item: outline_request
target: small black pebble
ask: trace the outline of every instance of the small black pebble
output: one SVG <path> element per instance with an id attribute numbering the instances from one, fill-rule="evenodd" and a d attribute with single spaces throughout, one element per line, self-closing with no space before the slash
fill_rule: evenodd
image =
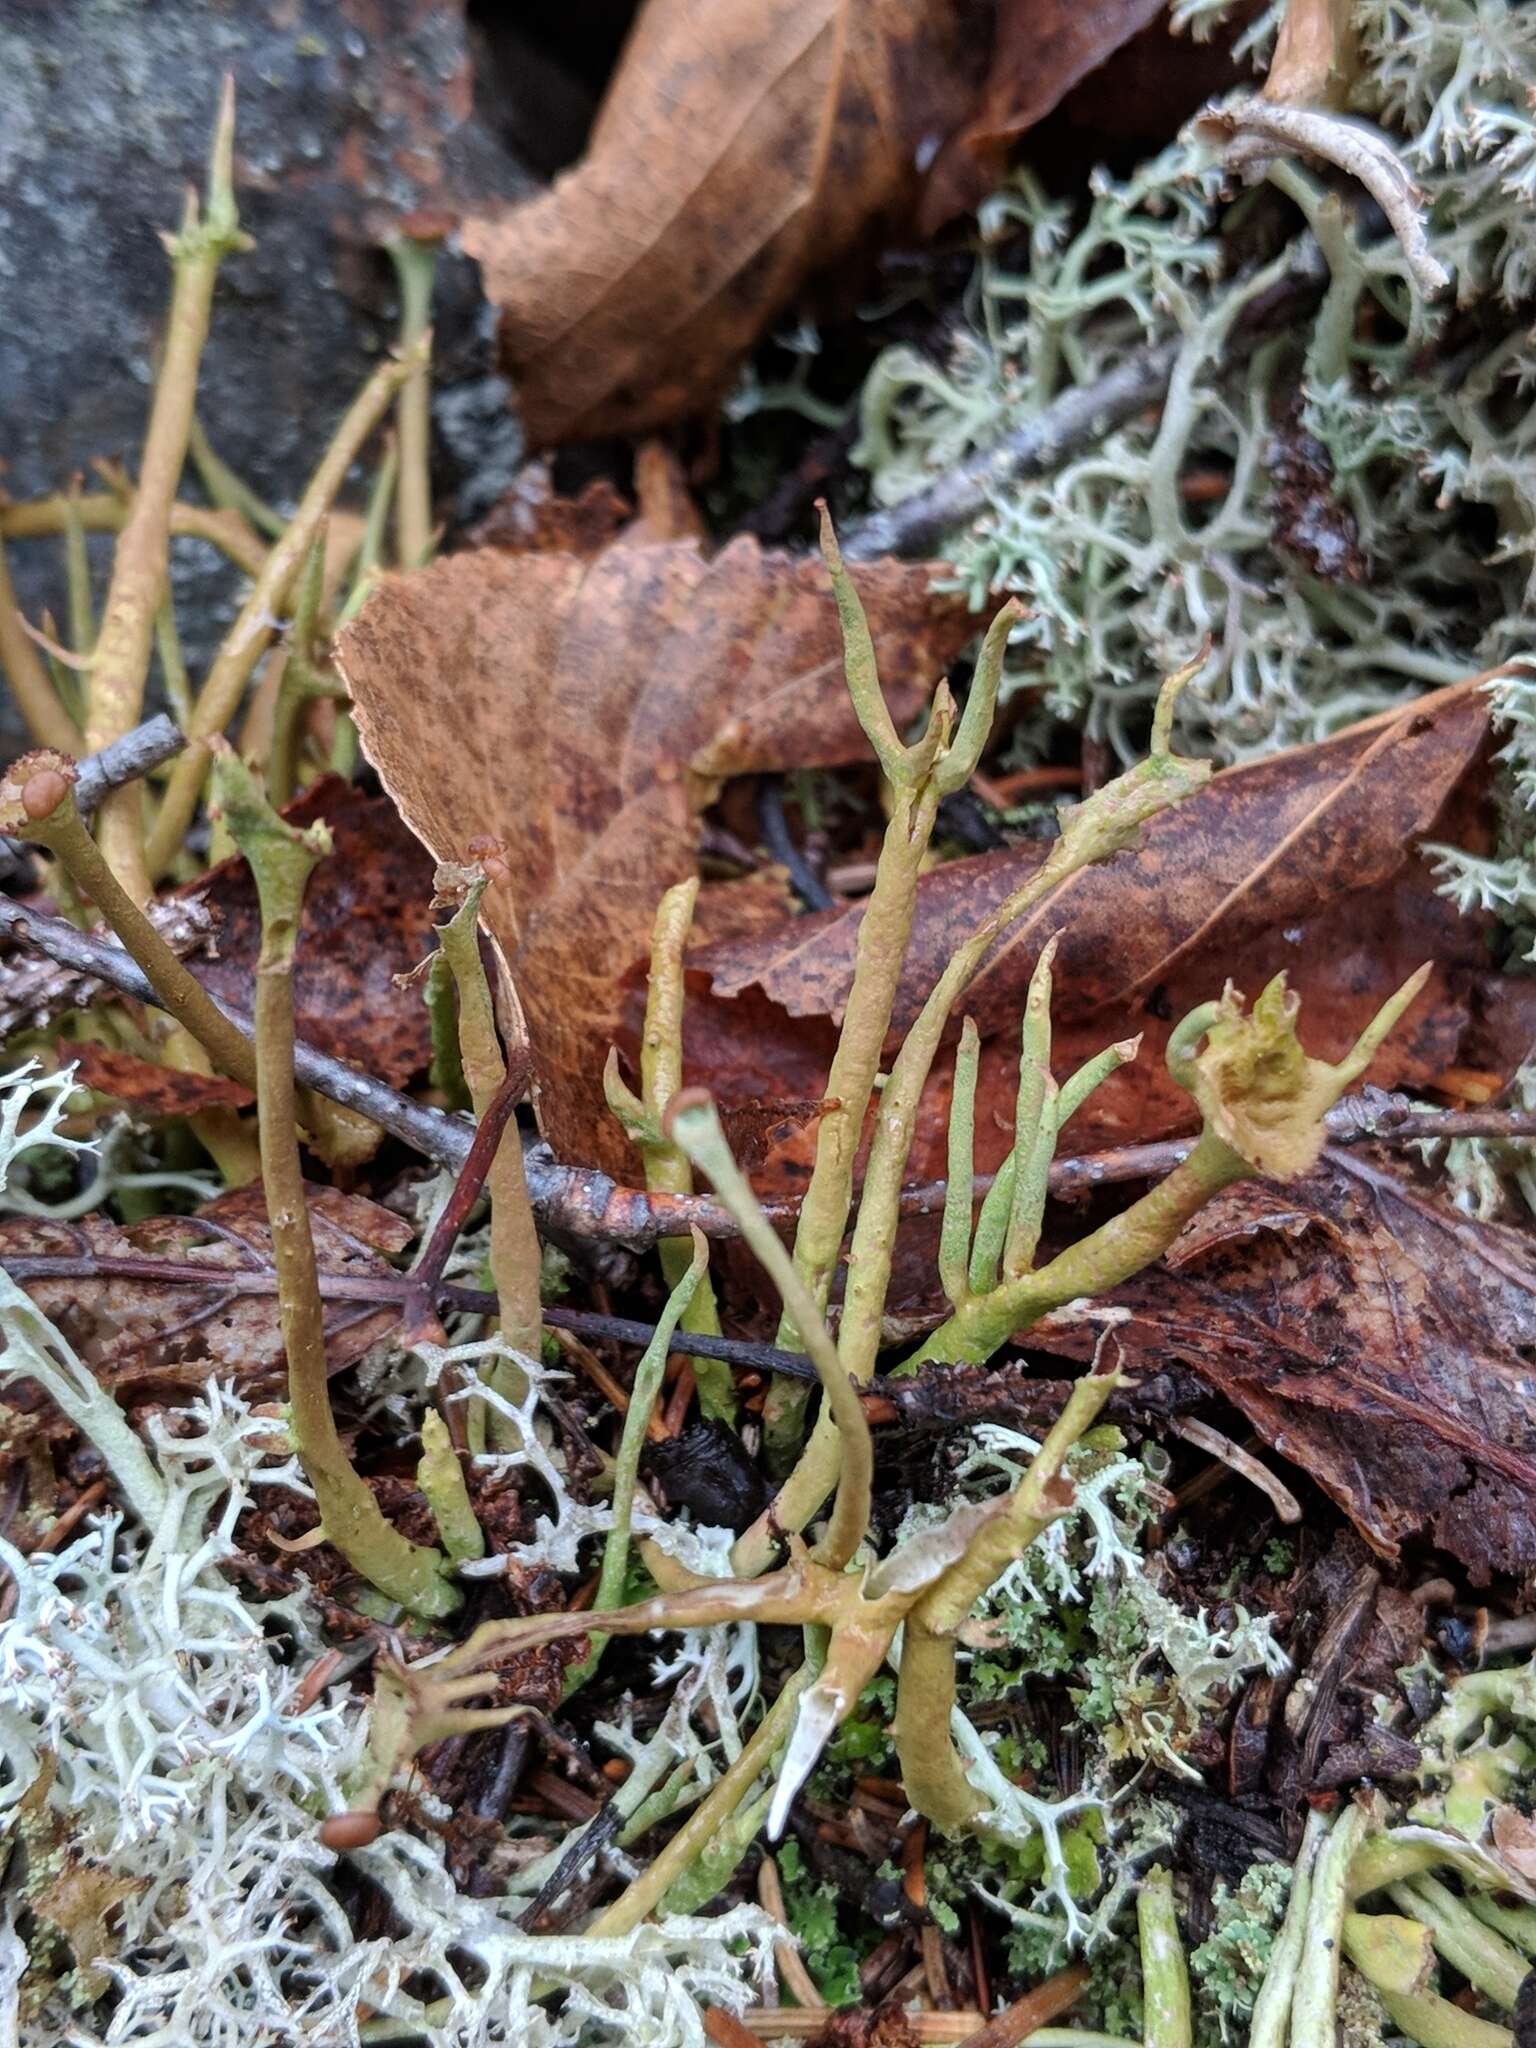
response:
<path id="1" fill-rule="evenodd" d="M 647 1446 L 642 1468 L 659 1482 L 671 1504 L 685 1506 L 699 1523 L 739 1531 L 747 1527 L 768 1504 L 771 1489 L 746 1452 L 739 1438 L 721 1422 L 703 1419 L 690 1425 L 678 1437 Z"/>

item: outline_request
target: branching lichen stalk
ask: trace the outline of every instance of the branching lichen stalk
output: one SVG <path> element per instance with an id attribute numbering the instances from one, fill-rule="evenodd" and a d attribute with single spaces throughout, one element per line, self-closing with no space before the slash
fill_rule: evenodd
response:
<path id="1" fill-rule="evenodd" d="M 189 193 L 181 230 L 167 243 L 174 267 L 174 284 L 160 369 L 142 453 L 137 487 L 117 545 L 90 672 L 85 744 L 96 752 L 139 723 L 159 610 L 168 574 L 170 517 L 184 463 L 215 282 L 224 255 L 250 244 L 239 228 L 233 185 L 234 92 L 232 79 L 226 78 L 213 142 L 205 212 L 200 214 L 196 195 Z M 148 900 L 151 879 L 144 852 L 141 789 L 130 786 L 114 794 L 103 807 L 99 823 L 105 857 L 136 902 Z"/>
<path id="2" fill-rule="evenodd" d="M 822 544 L 842 623 L 846 680 L 851 699 L 889 785 L 891 807 L 873 889 L 858 928 L 852 986 L 825 1091 L 829 1105 L 818 1126 L 815 1160 L 797 1224 L 794 1260 L 819 1312 L 826 1306 L 850 1207 L 854 1166 L 911 929 L 918 880 L 942 797 L 963 786 L 975 769 L 990 726 L 1009 633 L 1023 610 L 1011 601 L 995 618 L 983 645 L 964 718 L 955 733 L 947 690 L 936 697 L 924 739 L 909 748 L 900 743 L 880 686 L 872 637 L 853 582 L 844 567 L 829 516 L 822 510 Z M 798 1435 L 801 1393 L 776 1390 L 766 1420 L 771 1433 L 786 1445 Z M 786 1313 L 776 1340 L 783 1348 L 797 1348 L 794 1324 Z"/>
<path id="3" fill-rule="evenodd" d="M 542 1340 L 541 1253 L 515 1121 L 496 1152 L 485 1180 L 491 1203 L 490 1261 L 503 1339 L 511 1351 L 537 1358 Z M 457 993 L 459 1050 L 464 1078 L 477 1118 L 488 1113 L 506 1079 L 506 1064 L 497 1027 L 494 1003 L 480 953 L 478 909 L 488 883 L 482 872 L 465 880 L 462 901 L 452 918 L 436 932 Z M 525 1391 L 521 1371 L 511 1359 L 502 1359 L 487 1374 L 488 1380 L 515 1402 Z M 493 1439 L 500 1439 L 501 1422 L 495 1409 L 489 1418 Z"/>
<path id="4" fill-rule="evenodd" d="M 316 1497 L 325 1536 L 374 1587 L 413 1612 L 432 1618 L 452 1612 L 462 1603 L 440 1551 L 411 1543 L 386 1520 L 372 1490 L 352 1465 L 337 1428 L 329 1399 L 323 1305 L 298 1147 L 293 1059 L 294 1015 L 292 976 L 303 898 L 311 870 L 331 844 L 322 824 L 301 833 L 276 817 L 247 768 L 225 747 L 216 759 L 215 788 L 222 818 L 253 869 L 260 901 L 262 932 L 256 975 L 256 1041 L 258 1111 L 263 1181 L 279 1288 L 280 1321 L 288 1364 L 289 1421 L 296 1449 Z"/>
<path id="5" fill-rule="evenodd" d="M 1074 873 L 1114 854 L 1133 840 L 1146 820 L 1201 785 L 1210 772 L 1206 763 L 1184 761 L 1166 750 L 1166 720 L 1154 730 L 1154 753 L 1065 817 L 1062 832 L 1046 861 L 955 950 L 908 1033 L 882 1091 L 847 1267 L 847 1282 L 838 1346 L 844 1369 L 858 1384 L 867 1384 L 876 1364 L 900 1214 L 901 1190 L 925 1086 L 953 1008 L 998 940 Z M 741 1537 L 732 1556 L 737 1570 L 748 1574 L 765 1568 L 779 1531 L 800 1530 L 825 1499 L 836 1477 L 839 1447 L 828 1418 L 823 1417 L 772 1507 Z M 1163 693 L 1169 706 L 1190 671 L 1171 677 Z M 994 627 L 999 662 L 1006 637 Z"/>
<path id="6" fill-rule="evenodd" d="M 1117 1351 L 1081 1378 L 1022 1481 L 1001 1509 L 978 1529 L 959 1558 L 917 1604 L 905 1621 L 893 1728 L 907 1796 L 921 1813 L 941 1827 L 958 1832 L 976 1820 L 984 1804 L 968 1778 L 949 1731 L 957 1694 L 955 1657 L 958 1632 L 992 1582 L 1072 1503 L 1072 1491 L 1062 1478 L 1069 1452 L 1093 1424 L 1117 1383 Z"/>
<path id="7" fill-rule="evenodd" d="M 683 1087 L 682 1044 L 685 974 L 684 953 L 700 884 L 695 876 L 664 892 L 654 921 L 641 1056 L 641 1095 L 636 1099 L 620 1082 L 612 1054 L 604 1080 L 609 1103 L 642 1155 L 647 1192 L 667 1196 L 691 1196 L 694 1182 L 687 1158 L 660 1130 L 667 1103 Z M 702 1411 L 708 1416 L 732 1423 L 735 1416 L 734 1376 L 722 1361 L 699 1361 L 694 1366 Z M 715 1336 L 722 1334 L 713 1290 L 707 1275 L 693 1294 L 681 1327 L 690 1332 Z M 658 1248 L 667 1288 L 676 1289 L 691 1266 L 692 1248 L 687 1237 L 664 1238 Z"/>
<path id="8" fill-rule="evenodd" d="M 221 645 L 193 709 L 188 735 L 192 744 L 175 768 L 147 844 L 149 874 L 162 875 L 180 850 L 195 810 L 207 765 L 206 744 L 229 723 L 258 660 L 270 644 L 279 614 L 334 498 L 363 445 L 405 380 L 428 355 L 425 340 L 414 354 L 382 364 L 368 380 L 343 419 L 319 463 L 282 538 L 271 549 L 236 620 Z"/>

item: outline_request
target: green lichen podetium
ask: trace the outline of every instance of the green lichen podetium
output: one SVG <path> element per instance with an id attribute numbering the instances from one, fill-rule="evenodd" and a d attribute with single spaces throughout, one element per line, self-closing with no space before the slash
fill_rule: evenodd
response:
<path id="1" fill-rule="evenodd" d="M 1014 640 L 1017 681 L 1043 686 L 1049 711 L 1081 718 L 1130 758 L 1159 676 L 1209 633 L 1214 653 L 1181 707 L 1186 731 L 1223 761 L 1322 736 L 1365 714 L 1529 648 L 1528 583 L 1536 531 L 1531 315 L 1536 289 L 1536 11 L 1513 0 L 1359 0 L 1354 12 L 1362 52 L 1349 110 L 1380 125 L 1423 191 L 1431 252 L 1454 276 L 1454 291 L 1428 306 L 1411 293 L 1396 242 L 1361 234 L 1346 193 L 1297 162 L 1282 166 L 1282 190 L 1245 193 L 1225 212 L 1220 157 L 1190 131 L 1122 183 L 1098 172 L 1085 211 L 1052 196 L 1026 167 L 982 207 L 969 318 L 940 366 L 901 346 L 879 357 L 863 388 L 860 460 L 877 504 L 893 505 L 1145 347 L 1178 348 L 1169 399 L 1036 479 L 995 486 L 987 509 L 941 544 L 956 580 L 979 608 L 991 593 L 1018 592 L 1034 614 Z M 1329 277 L 1320 303 L 1220 364 L 1239 315 L 1287 265 L 1302 261 L 1310 229 Z M 1276 491 L 1277 444 L 1299 432 L 1315 444 L 1317 493 L 1300 518 L 1283 519 Z M 1246 261 L 1260 214 L 1296 238 L 1276 264 Z M 1453 316 L 1475 315 L 1452 360 L 1434 351 Z M 1176 12 L 1200 31 L 1226 8 L 1189 0 Z"/>
<path id="2" fill-rule="evenodd" d="M 374 1492 L 351 1462 L 329 1403 L 324 1322 L 313 1239 L 299 1155 L 293 1062 L 294 1022 L 292 979 L 302 905 L 311 869 L 330 849 L 330 835 L 320 823 L 302 832 L 278 818 L 251 772 L 225 743 L 214 752 L 213 783 L 217 812 L 252 868 L 261 906 L 261 942 L 256 974 L 255 1033 L 261 1166 L 279 1286 L 279 1313 L 288 1368 L 289 1426 L 306 1476 L 314 1490 L 324 1536 L 371 1585 L 413 1612 L 430 1618 L 450 1614 L 463 1602 L 441 1551 L 411 1542 L 385 1519 Z"/>

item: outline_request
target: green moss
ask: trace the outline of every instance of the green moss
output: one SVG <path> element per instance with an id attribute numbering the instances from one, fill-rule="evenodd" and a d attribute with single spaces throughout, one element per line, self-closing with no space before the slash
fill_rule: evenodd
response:
<path id="1" fill-rule="evenodd" d="M 844 1934 L 839 1913 L 839 1893 L 832 1884 L 816 1879 L 807 1871 L 799 1845 L 791 1840 L 782 1844 L 777 1859 L 789 1924 L 800 1944 L 805 1963 L 824 1998 L 834 2007 L 859 2004 L 862 1994 L 859 1979 L 860 1954 Z"/>
<path id="2" fill-rule="evenodd" d="M 1235 1889 L 1219 1880 L 1213 1893 L 1213 1930 L 1190 1956 L 1191 1973 L 1208 2038 L 1235 2043 L 1243 2040 L 1290 1892 L 1293 1871 L 1286 1862 L 1268 1861 L 1251 1865 Z"/>

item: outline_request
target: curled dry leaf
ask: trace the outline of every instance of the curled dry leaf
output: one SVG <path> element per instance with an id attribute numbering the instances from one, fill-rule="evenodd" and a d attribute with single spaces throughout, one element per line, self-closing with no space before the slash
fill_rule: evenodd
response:
<path id="1" fill-rule="evenodd" d="M 836 612 L 822 567 L 737 541 L 709 560 L 692 543 L 612 546 L 591 562 L 569 555 L 460 554 L 412 576 L 388 578 L 338 644 L 364 745 L 405 819 L 439 859 L 465 861 L 475 840 L 500 841 L 507 876 L 487 893 L 482 917 L 505 954 L 530 1033 L 543 1127 L 559 1152 L 622 1173 L 633 1169 L 631 1152 L 602 1102 L 601 1071 L 620 1019 L 624 973 L 647 954 L 655 906 L 666 888 L 695 871 L 699 812 L 729 775 L 863 759 L 867 747 L 844 688 Z M 945 660 L 969 639 L 973 626 L 958 602 L 932 597 L 926 568 L 884 563 L 859 576 L 894 716 L 910 719 Z M 753 920 L 761 919 L 761 890 L 749 892 Z M 820 1080 L 799 1095 L 819 1099 Z"/>
<path id="2" fill-rule="evenodd" d="M 998 152 L 1156 13 L 1161 0 L 1033 0 L 1029 7 L 992 0 L 737 0 L 726 10 L 702 0 L 647 0 L 621 60 L 582 162 L 533 203 L 469 219 L 462 233 L 500 315 L 501 351 L 531 443 L 648 429 L 708 407 L 739 360 L 808 278 L 845 263 L 867 241 L 908 227 L 936 154 L 962 130 L 956 149 L 944 153 L 935 224 L 986 190 L 986 179 L 959 174 L 982 152 L 995 169 Z"/>
<path id="3" fill-rule="evenodd" d="M 979 90 L 991 45 L 991 7 L 960 0 L 740 0 L 727 11 L 704 0 L 648 0 L 630 37 L 581 164 L 533 203 L 464 223 L 464 246 L 481 263 L 487 295 L 500 310 L 500 348 L 532 444 L 652 427 L 708 406 L 739 359 L 810 273 L 847 256 L 879 218 L 897 219 L 917 197 L 919 152 L 950 133 Z"/>
<path id="4" fill-rule="evenodd" d="M 0 1260 L 96 1372 L 114 1384 L 169 1381 L 182 1386 L 232 1376 L 244 1388 L 280 1372 L 284 1359 L 276 1293 L 242 1295 L 237 1286 L 241 1273 L 273 1273 L 271 1238 L 259 1183 L 219 1197 L 192 1216 L 161 1216 L 123 1227 L 100 1215 L 71 1223 L 20 1217 L 0 1220 Z M 313 1186 L 308 1195 L 317 1259 L 322 1272 L 376 1276 L 391 1271 L 387 1260 L 410 1244 L 414 1232 L 400 1217 L 361 1196 Z M 326 1303 L 327 1360 L 334 1371 L 357 1360 L 399 1321 L 396 1309 L 342 1301 Z M 134 1267 L 158 1260 L 206 1269 L 209 1279 L 173 1285 L 123 1269 L 123 1260 Z M 47 1278 L 31 1277 L 27 1260 L 45 1256 L 55 1269 Z M 79 1261 L 77 1272 L 62 1276 L 56 1269 L 60 1257 Z"/>
<path id="5" fill-rule="evenodd" d="M 1093 70 L 1164 11 L 1164 0 L 1036 0 L 1036 4 L 1004 6 L 1000 11 L 992 67 L 976 109 L 940 153 L 924 188 L 918 226 L 928 234 L 961 213 L 972 209 L 992 191 L 1005 171 L 1012 146 Z"/>
<path id="6" fill-rule="evenodd" d="M 1401 868 L 1408 848 L 1428 831 L 1485 743 L 1488 711 L 1480 677 L 1319 743 L 1227 771 L 1146 825 L 1141 847 L 1077 874 L 1011 929 L 988 957 L 964 1003 L 984 1033 L 1013 1023 L 1043 944 L 1060 934 L 1054 980 L 1056 1014 L 1124 1014 L 1166 986 L 1191 961 L 1227 960 L 1253 936 L 1315 914 L 1329 902 L 1385 882 Z M 722 999 L 755 988 L 791 1017 L 840 1016 L 849 990 L 862 904 L 797 920 L 781 934 L 718 947 L 697 965 Z M 957 944 L 1043 861 L 1047 847 L 1034 840 L 1003 852 L 956 861 L 924 878 L 892 1033 L 904 1034 Z"/>
<path id="7" fill-rule="evenodd" d="M 1252 1182 L 1228 1190 L 1202 1211 L 1156 1268 L 1106 1298 L 1131 1314 L 1116 1330 L 1131 1367 L 1187 1366 L 1241 1411 L 1265 1440 L 1328 1491 L 1378 1553 L 1394 1559 L 1405 1541 L 1425 1536 L 1463 1561 L 1474 1584 L 1486 1584 L 1493 1571 L 1526 1574 L 1536 1566 L 1536 1398 L 1529 1365 L 1536 1341 L 1536 1256 L 1523 1233 L 1456 1215 L 1361 1155 L 1334 1152 L 1314 1176 L 1282 1188 Z M 1082 1340 L 1046 1322 L 1031 1331 L 1031 1345 L 1076 1354 Z"/>

